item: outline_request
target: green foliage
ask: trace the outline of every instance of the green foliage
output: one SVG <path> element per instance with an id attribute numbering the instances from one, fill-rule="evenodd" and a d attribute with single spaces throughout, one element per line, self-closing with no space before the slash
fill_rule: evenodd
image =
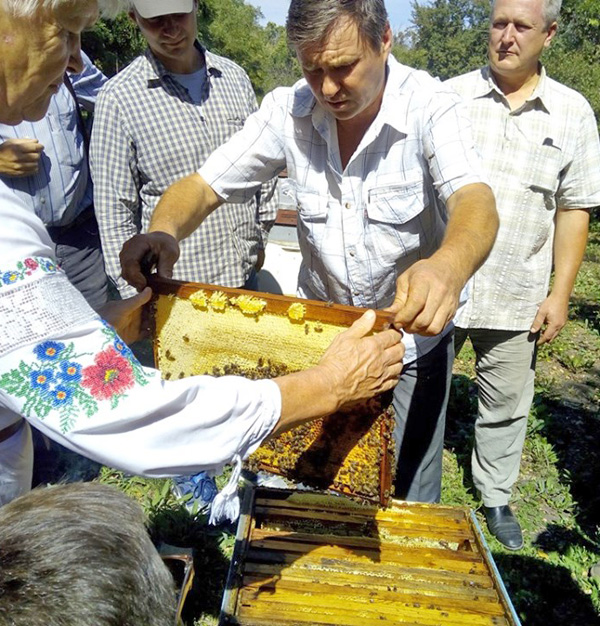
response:
<path id="1" fill-rule="evenodd" d="M 113 20 L 98 20 L 93 27 L 82 34 L 82 47 L 99 68 L 108 76 L 112 76 L 122 69 L 146 49 L 146 42 L 133 21 L 126 14 L 122 14 Z"/>
<path id="2" fill-rule="evenodd" d="M 393 53 L 402 62 L 426 71 L 443 80 L 471 70 L 484 64 L 486 56 L 489 7 L 489 0 L 435 0 L 429 4 L 413 2 L 412 20 L 415 27 L 408 33 L 397 35 Z"/>

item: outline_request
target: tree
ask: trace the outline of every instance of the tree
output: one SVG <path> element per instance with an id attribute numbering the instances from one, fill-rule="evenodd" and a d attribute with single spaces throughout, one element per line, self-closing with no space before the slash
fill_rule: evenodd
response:
<path id="1" fill-rule="evenodd" d="M 489 7 L 489 0 L 436 0 L 427 4 L 412 3 L 412 28 L 397 35 L 395 39 L 394 53 L 400 61 L 427 71 L 443 80 L 478 67 L 485 62 Z"/>
<path id="2" fill-rule="evenodd" d="M 108 76 L 113 76 L 146 49 L 146 43 L 138 28 L 126 14 L 122 14 L 113 20 L 100 20 L 89 30 L 82 32 L 82 47 L 99 68 Z"/>

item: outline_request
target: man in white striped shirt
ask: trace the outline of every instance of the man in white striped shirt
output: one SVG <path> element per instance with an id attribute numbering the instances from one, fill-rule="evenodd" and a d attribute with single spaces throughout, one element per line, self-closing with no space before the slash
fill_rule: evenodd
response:
<path id="1" fill-rule="evenodd" d="M 529 413 L 534 394 L 536 346 L 554 340 L 567 321 L 569 299 L 586 246 L 590 208 L 600 205 L 600 150 L 596 121 L 590 106 L 582 95 L 549 78 L 539 62 L 542 51 L 550 44 L 556 32 L 561 0 L 498 0 L 494 3 L 490 29 L 488 66 L 448 81 L 465 99 L 472 120 L 474 136 L 497 201 L 500 223 L 497 241 L 487 261 L 474 276 L 469 300 L 457 321 L 456 346 L 458 352 L 468 335 L 475 349 L 479 397 L 472 465 L 473 480 L 482 497 L 484 513 L 490 530 L 506 548 L 517 550 L 523 546 L 522 531 L 509 505 L 513 485 L 517 480 Z M 549 278 L 554 263 L 554 283 L 548 295 Z"/>
<path id="2" fill-rule="evenodd" d="M 299 277 L 299 293 L 304 297 L 363 307 L 392 308 L 397 326 L 405 330 L 406 353 L 402 376 L 394 395 L 397 428 L 395 438 L 399 454 L 396 495 L 409 500 L 436 501 L 440 498 L 444 424 L 453 356 L 452 323 L 464 285 L 489 252 L 496 233 L 497 217 L 493 195 L 483 178 L 478 157 L 472 144 L 468 119 L 462 115 L 458 96 L 428 75 L 401 65 L 390 55 L 393 38 L 383 0 L 292 0 L 287 21 L 288 40 L 295 47 L 305 78 L 290 88 L 280 88 L 265 97 L 260 109 L 229 142 L 213 153 L 199 171 L 169 188 L 154 213 L 148 235 L 132 239 L 122 251 L 123 275 L 139 289 L 146 284 L 138 263 L 148 252 L 158 257 L 158 271 L 168 275 L 178 255 L 178 241 L 189 235 L 203 219 L 225 201 L 240 201 L 251 196 L 261 183 L 286 168 L 298 209 L 299 237 L 303 260 Z"/>

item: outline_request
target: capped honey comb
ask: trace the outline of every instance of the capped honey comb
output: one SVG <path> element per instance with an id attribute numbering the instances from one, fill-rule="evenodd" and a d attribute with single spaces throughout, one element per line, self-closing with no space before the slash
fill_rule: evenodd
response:
<path id="1" fill-rule="evenodd" d="M 240 375 L 251 379 L 270 378 L 305 369 L 316 364 L 335 336 L 351 325 L 365 310 L 355 308 L 276 295 L 154 278 L 151 285 L 154 292 L 155 335 L 154 342 L 156 362 L 165 379 L 175 379 L 193 375 Z M 247 467 L 254 471 L 262 470 L 282 476 L 292 483 L 300 483 L 313 489 L 332 490 L 359 500 L 385 505 L 389 500 L 395 467 L 393 437 L 394 420 L 390 391 L 352 408 L 297 427 L 265 442 L 247 461 Z M 384 328 L 389 321 L 387 315 L 378 312 L 377 330 Z"/>

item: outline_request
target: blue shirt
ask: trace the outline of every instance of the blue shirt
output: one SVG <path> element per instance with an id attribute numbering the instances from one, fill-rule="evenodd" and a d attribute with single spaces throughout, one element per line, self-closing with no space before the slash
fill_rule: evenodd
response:
<path id="1" fill-rule="evenodd" d="M 76 104 L 67 87 L 63 85 L 51 99 L 48 112 L 44 118 L 36 122 L 23 122 L 16 126 L 0 125 L 0 143 L 11 138 L 36 138 L 44 147 L 36 174 L 24 177 L 0 176 L 3 182 L 16 193 L 19 198 L 32 208 L 47 226 L 63 226 L 70 223 L 93 202 L 93 192 L 87 159 L 84 139 L 79 128 Z M 70 78 L 81 108 L 93 111 L 98 92 L 107 79 L 83 52 L 84 70 L 79 74 L 72 74 Z"/>

